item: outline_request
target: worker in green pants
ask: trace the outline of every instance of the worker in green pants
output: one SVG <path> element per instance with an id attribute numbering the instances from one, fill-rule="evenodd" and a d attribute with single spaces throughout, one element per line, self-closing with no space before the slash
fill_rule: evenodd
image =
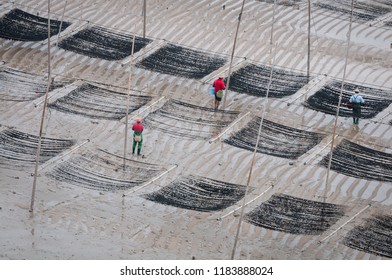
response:
<path id="1" fill-rule="evenodd" d="M 141 150 L 143 141 L 142 131 L 143 133 L 144 128 L 143 124 L 141 122 L 141 118 L 136 118 L 136 123 L 133 124 L 132 129 L 134 131 L 133 135 L 133 139 L 132 154 L 134 154 L 136 146 L 137 146 L 137 155 L 140 155 Z"/>

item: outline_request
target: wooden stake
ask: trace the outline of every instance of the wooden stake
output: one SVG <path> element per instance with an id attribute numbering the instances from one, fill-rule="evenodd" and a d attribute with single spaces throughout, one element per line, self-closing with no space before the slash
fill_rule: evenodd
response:
<path id="1" fill-rule="evenodd" d="M 35 171 L 34 174 L 32 191 L 30 209 L 28 210 L 32 213 L 33 213 L 34 207 L 35 197 L 37 178 L 38 171 L 38 167 L 40 156 L 42 137 L 42 133 L 43 131 L 45 114 L 47 105 L 48 95 L 51 85 L 51 59 L 50 38 L 50 31 L 51 33 L 50 24 L 50 0 L 48 0 L 48 83 L 45 95 L 44 105 L 43 107 L 41 119 L 39 135 L 38 140 L 38 145 L 36 155 Z"/>
<path id="2" fill-rule="evenodd" d="M 246 187 L 243 203 L 241 208 L 241 212 L 238 224 L 237 229 L 234 245 L 232 250 L 231 259 L 233 260 L 234 258 L 238 240 L 240 230 L 243 218 L 245 205 L 246 205 L 246 199 L 249 189 L 249 185 L 251 178 L 252 173 L 256 155 L 259 144 L 260 139 L 260 135 L 265 114 L 266 110 L 267 104 L 270 88 L 272 82 L 272 78 L 273 70 L 275 62 L 276 50 L 277 49 L 275 46 L 273 55 L 270 56 L 273 60 L 272 64 L 270 60 L 271 69 L 270 74 L 265 101 L 263 108 L 263 110 L 256 142 L 251 163 L 248 177 Z M 275 18 L 276 0 L 274 0 L 274 14 L 271 26 L 271 34 L 273 34 L 273 29 Z M 273 37 L 271 37 L 271 47 L 270 52 L 272 52 L 273 42 Z"/>
<path id="3" fill-rule="evenodd" d="M 308 83 L 310 79 L 310 45 L 311 21 L 311 5 L 310 0 L 308 0 L 308 49 L 307 66 L 307 71 Z"/>
<path id="4" fill-rule="evenodd" d="M 132 72 L 133 60 L 134 51 L 135 37 L 135 33 L 133 34 L 132 47 L 131 53 L 130 70 L 128 82 L 127 104 L 126 109 L 126 116 L 125 127 L 124 146 L 123 165 L 123 170 L 125 170 L 125 166 L 126 156 L 127 144 L 128 140 L 127 138 L 128 130 L 128 126 L 129 112 L 128 114 L 129 108 L 129 103 L 131 87 Z"/>
<path id="5" fill-rule="evenodd" d="M 343 93 L 343 90 L 345 81 L 348 58 L 351 41 L 351 34 L 352 24 L 353 14 L 354 4 L 354 0 L 352 0 L 351 7 L 351 13 L 349 27 L 348 37 L 347 41 L 347 45 L 345 61 L 343 75 L 340 92 L 338 103 L 337 111 L 335 117 L 334 125 L 333 129 L 333 133 L 330 152 L 328 164 L 327 174 L 325 182 L 325 188 L 324 192 L 323 201 L 324 203 L 326 201 L 326 197 L 329 181 L 329 177 L 332 160 L 332 156 L 334 145 L 334 143 L 336 132 L 337 123 L 339 115 Z"/>
<path id="6" fill-rule="evenodd" d="M 233 46 L 231 56 L 230 63 L 228 71 L 228 78 L 227 82 L 223 99 L 222 109 L 224 110 L 226 105 L 227 92 L 229 87 L 230 81 L 231 72 L 234 54 L 235 52 L 236 43 L 241 20 L 243 10 L 245 2 L 245 0 L 243 0 L 240 13 L 238 18 L 238 22 L 235 34 Z"/>
<path id="7" fill-rule="evenodd" d="M 146 14 L 147 10 L 146 12 L 147 5 L 146 0 L 144 0 L 143 5 L 143 14 L 144 18 L 143 23 L 143 38 L 145 38 L 146 34 Z"/>

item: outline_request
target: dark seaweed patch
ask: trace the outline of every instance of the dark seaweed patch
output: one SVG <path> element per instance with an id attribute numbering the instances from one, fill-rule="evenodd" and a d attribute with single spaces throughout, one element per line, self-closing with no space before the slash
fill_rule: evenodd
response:
<path id="1" fill-rule="evenodd" d="M 250 64 L 233 73 L 230 79 L 230 89 L 237 92 L 255 96 L 264 97 L 266 96 L 269 82 L 271 69 L 270 67 Z M 303 75 L 296 74 L 285 70 L 274 69 L 272 75 L 272 79 L 269 92 L 269 97 L 280 98 L 294 94 L 308 82 L 308 77 Z"/>
<path id="2" fill-rule="evenodd" d="M 99 27 L 92 27 L 83 30 L 70 37 L 60 41 L 59 46 L 64 49 L 70 51 L 90 57 L 108 60 L 120 60 L 131 55 L 133 36 L 124 34 L 111 32 L 112 31 Z M 151 40 L 135 36 L 135 40 L 134 53 L 145 47 Z"/>
<path id="3" fill-rule="evenodd" d="M 259 2 L 263 2 L 271 4 L 275 4 L 273 3 L 276 1 L 276 4 L 286 6 L 296 6 L 302 2 L 303 2 L 303 0 L 258 0 Z"/>
<path id="4" fill-rule="evenodd" d="M 345 175 L 358 178 L 371 180 L 392 182 L 392 154 L 382 152 L 359 145 L 344 139 L 334 150 L 333 153 L 331 165 L 331 169 Z M 327 154 L 319 164 L 328 168 L 328 165 L 330 154 Z"/>
<path id="5" fill-rule="evenodd" d="M 4 131 L 0 132 L 0 166 L 7 168 L 29 167 L 35 164 L 38 145 L 38 137 L 30 134 L 25 133 L 12 129 L 7 129 Z M 73 140 L 67 140 L 43 137 L 41 140 L 41 145 L 40 162 L 41 164 L 72 146 L 76 142 Z"/>
<path id="6" fill-rule="evenodd" d="M 84 84 L 67 95 L 59 99 L 54 103 L 49 105 L 49 107 L 63 112 L 77 114 L 92 118 L 103 119 L 110 119 L 117 120 L 123 118 L 126 114 L 127 98 L 127 94 L 117 92 L 101 88 L 88 84 Z M 130 95 L 129 112 L 137 110 L 151 100 L 152 98 L 148 96 Z"/>
<path id="7" fill-rule="evenodd" d="M 105 153 L 99 153 L 97 154 L 89 154 L 76 157 L 58 165 L 51 171 L 47 174 L 50 178 L 78 186 L 90 189 L 106 191 L 126 190 L 138 185 L 144 183 L 165 170 L 163 167 L 156 165 L 130 160 L 126 160 L 125 171 L 123 168 L 123 162 L 122 158 Z"/>
<path id="8" fill-rule="evenodd" d="M 364 22 L 373 20 L 392 11 L 391 9 L 380 6 L 362 2 L 358 1 L 355 3 L 355 7 L 353 11 L 353 18 L 357 21 Z M 330 0 L 328 1 L 319 1 L 314 4 L 318 7 L 329 10 L 335 13 L 346 14 L 344 15 L 351 16 L 351 0 Z"/>
<path id="9" fill-rule="evenodd" d="M 13 101 L 30 101 L 35 99 L 45 94 L 48 83 L 46 79 L 40 76 L 35 75 L 20 71 L 9 68 L 2 68 L 0 71 L 0 100 Z M 52 85 L 51 90 L 61 87 L 65 86 L 69 82 L 63 81 L 55 81 Z"/>
<path id="10" fill-rule="evenodd" d="M 223 66 L 226 62 L 226 59 L 214 56 L 204 52 L 189 49 L 171 44 L 169 44 L 164 47 L 159 49 L 155 52 L 136 64 L 137 67 L 143 68 L 148 70 L 171 75 L 194 79 L 200 79 Z"/>
<path id="11" fill-rule="evenodd" d="M 357 88 L 360 90 L 361 94 L 365 100 L 365 104 L 362 108 L 361 115 L 362 118 L 372 118 L 386 108 L 391 104 L 391 93 L 387 91 L 373 88 L 365 87 L 347 83 L 344 86 L 342 96 L 342 103 L 339 112 L 339 116 L 345 117 L 352 116 L 352 110 L 345 107 L 345 104 L 353 93 L 353 89 Z M 339 97 L 341 89 L 341 82 L 335 81 L 330 84 L 325 86 L 310 97 L 307 100 L 304 104 L 308 108 L 328 114 L 332 115 L 336 115 Z"/>
<path id="12" fill-rule="evenodd" d="M 344 239 L 344 244 L 349 247 L 355 249 L 363 251 L 368 253 L 390 258 L 392 258 L 392 216 L 383 215 L 379 215 L 371 218 L 366 221 L 364 225 L 358 226 L 351 230 Z"/>
<path id="13" fill-rule="evenodd" d="M 19 9 L 14 9 L 5 15 L 0 19 L 0 37 L 7 39 L 22 41 L 40 41 L 44 40 L 48 38 L 48 19 L 33 15 L 23 11 Z M 60 26 L 61 22 L 56 20 L 51 19 L 50 22 L 51 33 L 50 31 L 51 36 L 58 34 L 60 31 Z M 65 29 L 72 24 L 68 22 L 63 22 L 61 31 L 65 30 Z"/>
<path id="14" fill-rule="evenodd" d="M 181 208 L 204 212 L 218 211 L 226 208 L 238 202 L 245 195 L 245 187 L 241 185 L 230 184 L 225 182 L 210 179 L 196 176 L 188 176 L 186 177 L 182 177 L 176 180 L 169 185 L 156 192 L 150 194 L 144 195 L 146 199 L 163 204 Z"/>
<path id="15" fill-rule="evenodd" d="M 289 127 L 269 121 L 264 119 L 260 136 L 259 146 L 257 152 L 279 157 L 291 159 L 296 159 L 319 143 L 325 135 L 317 133 L 305 131 Z M 253 151 L 256 144 L 261 118 L 260 117 L 256 117 L 250 121 L 247 126 L 229 138 L 224 140 L 224 142 L 239 148 L 245 149 L 251 151 Z"/>
<path id="16" fill-rule="evenodd" d="M 245 215 L 245 220 L 253 225 L 294 234 L 319 235 L 335 223 L 344 215 L 345 207 L 340 205 L 320 202 L 299 198 L 283 194 L 274 194 L 269 200 L 263 203 L 249 213 Z"/>
<path id="17" fill-rule="evenodd" d="M 160 109 L 148 115 L 144 122 L 149 129 L 160 130 L 172 136 L 193 139 L 209 139 L 220 132 L 223 128 L 229 124 L 238 116 L 239 112 L 235 111 L 215 111 L 212 109 L 199 106 L 175 100 L 170 100 Z"/>
<path id="18" fill-rule="evenodd" d="M 392 7 L 392 2 L 389 0 L 373 0 L 373 2 L 378 3 L 383 5 L 387 5 Z"/>

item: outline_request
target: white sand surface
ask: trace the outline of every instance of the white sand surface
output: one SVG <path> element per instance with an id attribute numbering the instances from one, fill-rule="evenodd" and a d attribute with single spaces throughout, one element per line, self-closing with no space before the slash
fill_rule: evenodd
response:
<path id="1" fill-rule="evenodd" d="M 350 231 L 375 215 L 392 215 L 392 182 L 351 177 L 331 170 L 326 184 L 327 168 L 319 165 L 320 160 L 330 152 L 335 116 L 309 109 L 303 106 L 306 96 L 312 95 L 328 81 L 342 79 L 345 62 L 349 16 L 314 8 L 312 16 L 310 72 L 314 80 L 295 94 L 281 99 L 257 97 L 228 91 L 226 110 L 238 111 L 240 117 L 250 112 L 216 141 L 210 142 L 224 130 L 197 126 L 181 127 L 182 120 L 177 120 L 179 128 L 199 130 L 210 135 L 209 139 L 178 137 L 157 129 L 145 129 L 142 156 L 133 156 L 128 142 L 126 158 L 144 164 L 154 164 L 162 168 L 157 175 L 174 166 L 178 166 L 150 184 L 139 183 L 125 190 L 101 190 L 62 180 L 56 180 L 49 176 L 55 168 L 75 158 L 101 154 L 116 165 L 92 160 L 89 166 L 79 166 L 77 170 L 82 173 L 91 166 L 98 166 L 97 173 L 128 182 L 133 180 L 132 173 L 122 172 L 122 159 L 124 148 L 124 120 L 108 120 L 61 112 L 52 108 L 46 111 L 43 137 L 75 140 L 75 149 L 69 148 L 40 166 L 33 214 L 29 212 L 33 182 L 34 164 L 10 166 L 0 165 L 0 259 L 229 259 L 232 252 L 240 215 L 241 200 L 224 209 L 209 212 L 195 211 L 147 200 L 144 195 L 160 190 L 180 177 L 193 175 L 239 185 L 246 186 L 253 155 L 251 151 L 229 145 L 223 141 L 245 126 L 255 116 L 261 117 L 265 106 L 265 119 L 294 128 L 326 135 L 321 142 L 296 160 L 257 153 L 250 180 L 245 213 L 250 212 L 276 194 L 284 194 L 313 201 L 330 203 L 346 206 L 345 214 L 321 234 L 296 234 L 259 227 L 242 221 L 235 259 L 384 259 L 388 258 L 345 246 L 344 239 Z M 92 58 L 56 47 L 57 38 L 53 35 L 51 69 L 55 81 L 70 80 L 68 87 L 49 93 L 49 103 L 53 104 L 80 84 L 87 82 L 104 88 L 127 93 L 129 75 L 132 70 L 132 91 L 152 97 L 140 110 L 149 108 L 140 115 L 146 117 L 172 99 L 212 109 L 213 101 L 208 92 L 209 86 L 219 73 L 227 74 L 229 63 L 203 79 L 197 80 L 163 74 L 129 66 L 130 57 L 115 61 Z M 135 63 L 168 43 L 214 54 L 230 59 L 241 1 L 210 0 L 147 0 L 146 35 L 153 43 L 135 55 Z M 273 59 L 274 67 L 305 74 L 307 69 L 307 0 L 293 6 L 278 5 L 275 12 L 274 44 L 270 44 L 273 5 L 262 1 L 248 0 L 245 5 L 237 41 L 234 64 L 237 69 L 246 63 L 269 65 Z M 392 100 L 392 28 L 382 24 L 392 18 L 391 12 L 371 25 L 354 20 L 346 73 L 346 82 L 389 91 Z M 73 23 L 62 36 L 68 36 L 87 26 L 101 26 L 114 31 L 143 36 L 142 1 L 71 0 L 67 3 L 63 19 Z M 335 146 L 344 139 L 392 155 L 392 105 L 373 118 L 361 120 L 358 127 L 354 126 L 350 117 L 338 117 Z M 47 77 L 47 42 L 22 42 L 0 38 L 1 66 Z M 0 101 L 0 133 L 10 128 L 38 137 L 43 106 L 43 97 L 27 101 Z M 47 18 L 47 1 L 39 0 L 0 1 L 1 14 L 15 8 Z M 51 1 L 52 18 L 61 20 L 65 1 Z M 130 113 L 130 124 L 137 114 Z M 210 114 L 203 110 L 200 119 Z M 145 182 L 157 176 L 149 176 Z M 165 100 L 155 103 L 163 96 Z"/>

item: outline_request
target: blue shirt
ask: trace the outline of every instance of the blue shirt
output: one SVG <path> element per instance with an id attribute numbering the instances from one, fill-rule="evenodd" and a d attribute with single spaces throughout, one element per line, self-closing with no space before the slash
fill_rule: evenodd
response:
<path id="1" fill-rule="evenodd" d="M 355 94 L 351 96 L 349 101 L 353 103 L 363 103 L 365 102 L 363 98 L 358 94 Z"/>

